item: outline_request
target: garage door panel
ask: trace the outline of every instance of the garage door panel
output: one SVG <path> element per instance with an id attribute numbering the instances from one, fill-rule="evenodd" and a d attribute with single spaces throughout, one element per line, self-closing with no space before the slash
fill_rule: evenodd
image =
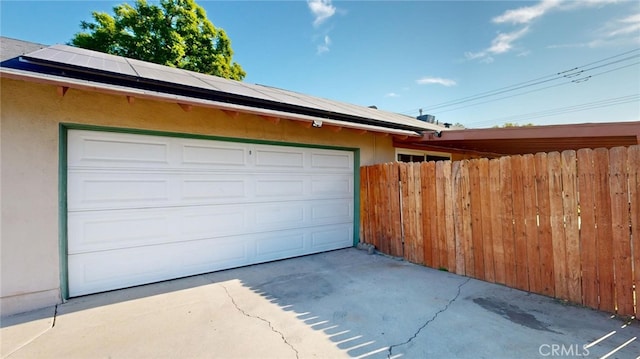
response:
<path id="1" fill-rule="evenodd" d="M 337 248 L 343 248 L 349 246 L 352 241 L 353 236 L 352 232 L 353 228 L 349 223 L 345 225 L 323 227 L 316 230 L 311 233 L 311 247 L 316 251 L 320 251 L 329 250 Z"/>
<path id="2" fill-rule="evenodd" d="M 70 295 L 74 296 L 126 287 L 246 265 L 276 260 L 333 249 L 336 244 L 342 248 L 350 246 L 351 242 L 348 234 L 339 234 L 343 232 L 351 233 L 351 227 L 347 225 L 335 225 L 329 227 L 315 228 L 310 232 L 304 229 L 289 230 L 272 233 L 258 233 L 221 239 L 217 238 L 189 241 L 164 245 L 150 246 L 95 252 L 79 255 L 70 255 L 68 261 L 69 271 Z"/>
<path id="3" fill-rule="evenodd" d="M 81 194 L 81 201 L 85 203 L 117 204 L 121 202 L 157 202 L 161 201 L 165 202 L 169 200 L 169 181 L 165 179 L 142 178 L 136 178 L 118 179 L 114 178 L 95 176 L 95 178 L 81 181 L 79 194 Z M 71 203 L 76 203 L 76 199 L 74 195 L 71 199 Z"/>
<path id="4" fill-rule="evenodd" d="M 118 248 L 123 248 L 160 243 L 167 243 L 172 241 L 172 231 L 168 215 L 161 213 L 124 213 L 105 213 L 99 218 L 89 215 L 69 215 L 67 229 L 69 238 L 73 238 L 73 241 L 69 241 L 67 250 L 69 254 L 76 254 Z"/>
<path id="5" fill-rule="evenodd" d="M 186 165 L 194 165 L 200 167 L 214 165 L 222 165 L 245 166 L 247 165 L 247 150 L 244 148 L 229 146 L 208 146 L 203 144 L 197 145 L 182 145 L 182 159 L 181 164 Z"/>
<path id="6" fill-rule="evenodd" d="M 340 222 L 353 222 L 353 206 L 351 201 L 347 200 L 330 200 L 328 201 L 316 202 L 311 205 L 311 222 L 315 224 L 333 223 Z"/>
<path id="7" fill-rule="evenodd" d="M 177 173 L 155 172 L 151 173 L 102 171 L 89 171 L 69 170 L 68 186 L 75 189 L 69 192 L 67 198 L 69 211 L 88 210 L 104 210 L 193 205 L 220 204 L 244 202 L 252 201 L 253 184 L 247 176 L 238 174 L 206 175 L 199 173 Z"/>
<path id="8" fill-rule="evenodd" d="M 302 197 L 304 194 L 305 182 L 303 178 L 291 178 L 282 176 L 282 178 L 275 178 L 273 177 L 265 179 L 258 179 L 255 184 L 255 193 L 256 197 L 261 197 L 265 198 L 272 197 L 281 198 L 282 196 L 293 197 Z"/>
<path id="9" fill-rule="evenodd" d="M 74 191 L 68 191 L 67 202 L 69 211 L 94 210 L 106 210 L 180 206 L 189 205 L 204 205 L 270 202 L 286 199 L 299 201 L 335 198 L 353 198 L 353 179 L 345 175 L 236 174 L 232 173 L 212 173 L 208 174 L 196 173 L 155 172 L 151 173 L 124 171 L 117 172 L 107 171 L 69 170 L 68 185 Z"/>
<path id="10" fill-rule="evenodd" d="M 351 246 L 353 240 L 354 182 L 353 153 L 346 151 L 180 138 L 70 130 L 68 134 L 67 193 L 67 221 L 69 289 L 72 296 L 119 288 Z"/>
<path id="11" fill-rule="evenodd" d="M 211 238 L 218 238 L 238 235 L 243 233 L 247 234 L 353 222 L 353 207 L 351 201 L 347 199 L 334 200 L 268 203 L 264 204 L 228 205 L 119 210 L 103 211 L 98 218 L 94 212 L 69 212 L 68 217 L 68 234 L 73 240 L 69 241 L 68 252 L 74 254 L 106 250 Z"/>
<path id="12" fill-rule="evenodd" d="M 182 185 L 182 199 L 189 201 L 207 201 L 224 199 L 226 200 L 248 198 L 247 187 L 247 181 L 239 177 L 235 179 L 225 176 L 223 178 L 211 179 L 212 178 L 196 179 L 184 179 Z"/>
<path id="13" fill-rule="evenodd" d="M 279 204 L 255 206 L 255 224 L 260 227 L 267 227 L 280 225 L 284 224 L 289 226 L 294 225 L 300 226 L 304 224 L 305 218 L 305 203 L 282 203 Z"/>
<path id="14" fill-rule="evenodd" d="M 127 287 L 218 270 L 240 265 L 248 262 L 246 243 L 237 239 L 223 241 L 210 239 L 206 240 L 190 241 L 167 245 L 139 247 L 108 251 L 93 252 L 81 255 L 70 255 L 68 260 L 69 272 L 69 290 L 71 297 L 91 293 Z"/>
<path id="15" fill-rule="evenodd" d="M 337 170 L 341 170 L 349 172 L 353 171 L 353 158 L 351 154 L 342 152 L 344 153 L 311 153 L 311 167 L 314 169 L 326 170 L 328 169 Z"/>
<path id="16" fill-rule="evenodd" d="M 296 255 L 298 253 L 304 253 L 305 247 L 305 234 L 301 232 L 287 235 L 267 236 L 256 240 L 256 258 L 260 261 L 267 261 L 285 258 Z"/>
<path id="17" fill-rule="evenodd" d="M 93 213 L 69 213 L 68 228 L 69 237 L 75 239 L 69 242 L 68 249 L 68 254 L 76 254 L 100 251 L 166 244 L 210 238 L 216 238 L 232 236 L 247 232 L 249 227 L 248 223 L 251 217 L 250 208 L 221 206 L 200 208 L 164 208 L 137 210 L 115 211 L 104 211 L 98 220 Z"/>
<path id="18" fill-rule="evenodd" d="M 75 131 L 69 132 L 68 151 L 68 166 L 100 166 L 106 164 L 110 166 L 143 167 L 168 167 L 170 162 L 169 155 L 170 140 L 159 137 L 143 136 L 130 137 L 126 135 L 86 131 Z"/>
<path id="19" fill-rule="evenodd" d="M 334 196 L 353 196 L 353 180 L 345 176 L 341 177 L 333 176 L 314 176 L 311 182 L 311 192 L 313 195 Z"/>
<path id="20" fill-rule="evenodd" d="M 301 151 L 293 151 L 289 148 L 288 151 L 278 151 L 270 149 L 270 150 L 258 148 L 255 152 L 255 165 L 258 167 L 279 168 L 296 168 L 300 169 L 304 168 L 304 153 Z"/>

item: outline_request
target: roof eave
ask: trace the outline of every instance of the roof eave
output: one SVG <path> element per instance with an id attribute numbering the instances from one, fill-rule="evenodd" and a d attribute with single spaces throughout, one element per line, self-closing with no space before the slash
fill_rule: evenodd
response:
<path id="1" fill-rule="evenodd" d="M 362 132 L 372 132 L 395 136 L 401 139 L 411 138 L 419 138 L 423 135 L 418 131 L 385 127 L 376 125 L 356 123 L 336 119 L 313 116 L 230 103 L 171 94 L 162 92 L 138 89 L 125 86 L 112 85 L 103 83 L 27 71 L 12 68 L 0 67 L 0 77 L 56 86 L 66 89 L 72 88 L 77 90 L 97 92 L 108 94 L 173 103 L 183 106 L 194 106 L 210 108 L 227 111 L 251 114 L 271 118 L 283 119 L 313 124 L 312 123 L 356 130 Z"/>

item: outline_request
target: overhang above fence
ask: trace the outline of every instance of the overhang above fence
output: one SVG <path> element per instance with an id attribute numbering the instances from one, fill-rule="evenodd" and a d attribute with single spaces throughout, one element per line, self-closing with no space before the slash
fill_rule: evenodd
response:
<path id="1" fill-rule="evenodd" d="M 420 139 L 410 138 L 403 140 L 394 140 L 394 146 L 404 148 L 460 153 L 467 153 L 480 155 L 484 157 L 495 157 L 507 155 L 573 150 L 584 148 L 610 148 L 622 146 L 628 146 L 640 144 L 640 120 L 631 122 L 597 123 L 562 125 L 477 129 L 452 130 L 446 131 L 425 133 Z"/>

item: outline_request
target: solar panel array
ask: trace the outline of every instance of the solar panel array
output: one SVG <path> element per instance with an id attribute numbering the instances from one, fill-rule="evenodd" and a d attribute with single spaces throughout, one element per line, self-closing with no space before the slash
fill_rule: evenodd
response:
<path id="1" fill-rule="evenodd" d="M 323 111 L 328 114 L 344 115 L 377 122 L 428 130 L 440 130 L 441 127 L 399 114 L 311 96 L 295 92 L 262 85 L 255 85 L 157 64 L 98 52 L 64 45 L 56 45 L 38 50 L 23 56 L 28 61 L 42 62 L 59 66 L 68 67 L 83 71 L 93 72 L 153 81 L 166 84 L 193 88 L 199 90 L 219 92 L 253 99 Z"/>

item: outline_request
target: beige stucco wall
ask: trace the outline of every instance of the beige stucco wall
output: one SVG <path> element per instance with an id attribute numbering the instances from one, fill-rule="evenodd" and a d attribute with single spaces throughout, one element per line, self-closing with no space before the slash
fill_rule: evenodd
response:
<path id="1" fill-rule="evenodd" d="M 187 112 L 176 104 L 137 99 L 130 105 L 125 97 L 69 89 L 64 97 L 59 96 L 54 86 L 31 83 L 3 78 L 0 82 L 0 143 L 1 185 L 0 260 L 0 305 L 2 316 L 60 303 L 59 208 L 58 162 L 59 158 L 59 123 L 85 124 L 114 127 L 266 140 L 292 143 L 324 145 L 359 148 L 361 165 L 393 161 L 394 153 L 391 137 L 370 133 L 361 134 L 345 129 L 336 133 L 327 128 L 306 128 L 293 121 L 284 120 L 275 124 L 253 115 L 242 114 L 234 119 L 217 110 L 197 107 Z"/>

